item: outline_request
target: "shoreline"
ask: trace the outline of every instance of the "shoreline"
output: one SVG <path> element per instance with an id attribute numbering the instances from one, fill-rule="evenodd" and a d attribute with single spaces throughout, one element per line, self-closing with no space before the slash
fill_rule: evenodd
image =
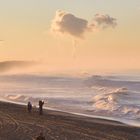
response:
<path id="1" fill-rule="evenodd" d="M 115 121 L 97 118 L 90 118 L 88 117 L 71 114 L 58 111 L 50 110 L 44 110 L 44 113 L 41 117 L 38 113 L 38 109 L 34 108 L 31 114 L 28 113 L 25 105 L 22 105 L 4 102 L 0 101 L 0 140 L 32 140 L 42 131 L 46 137 L 47 140 L 82 140 L 80 139 L 89 140 L 103 140 L 101 139 L 108 140 L 136 140 L 140 139 L 140 128 L 135 127 L 131 126 Z"/>
<path id="2" fill-rule="evenodd" d="M 80 119 L 85 119 L 91 121 L 91 122 L 95 120 L 95 119 L 101 121 L 105 121 L 109 123 L 109 122 L 113 124 L 114 123 L 116 125 L 124 125 L 129 126 L 129 125 L 122 122 L 114 118 L 101 116 L 93 115 L 88 115 L 80 113 L 68 112 L 56 109 L 44 107 L 43 112 L 44 112 L 44 116 L 45 115 L 48 113 L 52 115 L 67 116 Z M 24 103 L 10 101 L 2 100 L 4 101 L 0 101 L 0 103 L 2 103 L 14 105 L 16 106 L 17 105 L 20 107 L 25 108 L 27 105 Z M 38 107 L 34 107 L 33 105 L 33 109 L 37 111 L 35 112 L 38 112 Z"/>
<path id="3" fill-rule="evenodd" d="M 44 111 L 47 112 L 49 111 L 50 113 L 54 113 L 58 112 L 56 113 L 60 115 L 64 115 L 66 114 L 70 116 L 74 116 L 80 118 L 84 118 L 82 119 L 87 118 L 90 120 L 94 119 L 105 120 L 109 122 L 117 122 L 118 126 L 119 124 L 123 124 L 129 126 L 136 127 L 140 128 L 140 122 L 135 120 L 129 120 L 118 118 L 110 117 L 95 115 L 84 114 L 82 113 L 69 112 L 53 108 L 48 107 L 44 107 Z M 10 101 L 5 99 L 1 99 L 3 100 L 0 100 L 0 102 L 8 103 L 17 105 L 26 107 L 26 104 L 25 103 Z M 33 105 L 33 108 L 37 108 L 37 106 L 34 107 Z"/>

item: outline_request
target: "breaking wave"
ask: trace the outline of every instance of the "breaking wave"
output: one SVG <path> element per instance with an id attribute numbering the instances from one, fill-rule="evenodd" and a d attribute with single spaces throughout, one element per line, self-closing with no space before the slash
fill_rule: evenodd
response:
<path id="1" fill-rule="evenodd" d="M 137 80 L 129 78 L 125 78 L 120 76 L 100 76 L 96 75 L 89 77 L 55 77 L 32 75 L 14 75 L 10 76 L 0 76 L 0 86 L 1 90 L 0 92 L 1 98 L 11 101 L 25 103 L 31 101 L 35 106 L 38 105 L 38 102 L 40 99 L 45 101 L 45 107 L 49 107 L 60 110 L 65 111 L 71 111 L 76 113 L 80 113 L 92 115 L 100 115 L 108 117 L 113 117 L 127 119 L 132 119 L 136 120 L 140 118 L 140 81 L 137 77 Z"/>
<path id="2" fill-rule="evenodd" d="M 126 88 L 120 88 L 108 93 L 105 93 L 99 94 L 93 97 L 92 101 L 92 105 L 94 109 L 94 110 L 99 111 L 106 111 L 113 114 L 113 116 L 115 115 L 120 116 L 124 116 L 128 118 L 130 117 L 133 118 L 139 118 L 140 116 L 140 105 L 138 104 L 139 102 L 140 97 L 140 93 L 130 91 Z"/>

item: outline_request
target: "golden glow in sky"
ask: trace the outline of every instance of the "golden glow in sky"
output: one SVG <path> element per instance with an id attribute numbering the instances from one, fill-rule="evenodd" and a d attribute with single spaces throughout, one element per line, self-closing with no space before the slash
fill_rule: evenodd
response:
<path id="1" fill-rule="evenodd" d="M 108 1 L 104 0 L 87 0 L 89 1 L 81 0 L 74 1 L 64 0 L 59 1 L 53 0 L 44 0 L 40 1 L 36 0 L 12 0 L 14 1 L 6 0 L 1 2 L 0 3 L 0 15 L 1 19 L 0 26 L 0 62 L 11 61 L 22 61 L 35 61 L 41 64 L 39 70 L 60 72 L 71 71 L 93 71 L 104 72 L 108 71 L 117 72 L 133 70 L 140 70 L 140 0 L 112 0 Z"/>

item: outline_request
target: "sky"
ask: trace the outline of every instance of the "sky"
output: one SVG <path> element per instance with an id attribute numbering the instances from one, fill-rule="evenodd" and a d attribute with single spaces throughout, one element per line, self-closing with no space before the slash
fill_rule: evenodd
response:
<path id="1" fill-rule="evenodd" d="M 1 19 L 0 26 L 0 65 L 10 65 L 10 69 L 16 65 L 18 61 L 26 67 L 25 62 L 37 62 L 41 64 L 37 70 L 43 70 L 47 72 L 60 72 L 62 73 L 67 71 L 84 72 L 90 71 L 91 72 L 113 72 L 136 71 L 140 70 L 140 5 L 140 0 L 74 0 L 11 0 L 0 0 L 0 15 Z M 99 22 L 95 15 L 106 18 Z M 63 14 L 57 20 L 56 15 L 58 13 Z M 55 27 L 60 28 L 56 31 L 52 31 Z M 107 18 L 104 16 L 107 15 Z"/>

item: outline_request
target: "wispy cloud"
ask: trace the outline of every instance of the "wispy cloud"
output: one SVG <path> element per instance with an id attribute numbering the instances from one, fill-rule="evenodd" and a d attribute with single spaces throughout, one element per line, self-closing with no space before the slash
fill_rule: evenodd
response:
<path id="1" fill-rule="evenodd" d="M 116 27 L 117 23 L 115 18 L 111 17 L 108 15 L 96 14 L 94 18 L 94 20 L 97 24 L 97 25 L 102 27 L 105 28 L 110 27 L 114 27 L 112 28 Z"/>

